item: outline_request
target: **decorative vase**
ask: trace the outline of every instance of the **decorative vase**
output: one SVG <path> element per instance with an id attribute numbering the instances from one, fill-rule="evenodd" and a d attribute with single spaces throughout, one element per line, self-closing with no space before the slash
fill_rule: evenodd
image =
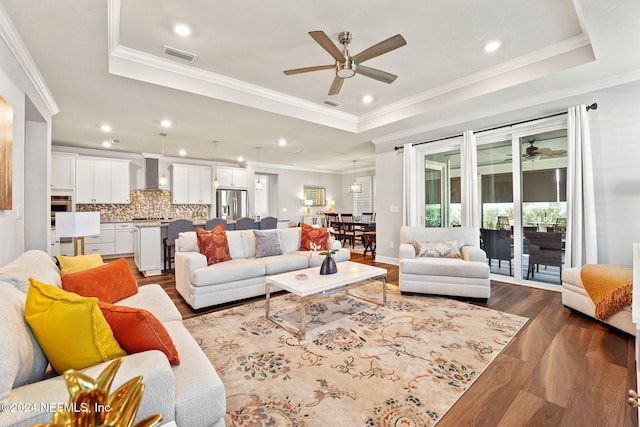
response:
<path id="1" fill-rule="evenodd" d="M 331 253 L 327 253 L 323 262 L 320 268 L 320 275 L 324 275 L 333 274 L 337 272 L 337 267 L 334 259 L 333 258 Z"/>

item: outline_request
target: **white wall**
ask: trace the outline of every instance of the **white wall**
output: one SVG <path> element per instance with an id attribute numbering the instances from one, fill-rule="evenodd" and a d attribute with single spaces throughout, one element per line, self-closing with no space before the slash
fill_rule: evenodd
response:
<path id="1" fill-rule="evenodd" d="M 632 266 L 632 243 L 640 241 L 640 81 L 595 94 L 594 98 L 599 106 L 598 110 L 589 113 L 593 152 L 599 263 Z"/>
<path id="2" fill-rule="evenodd" d="M 25 175 L 24 171 L 25 151 L 25 91 L 21 89 L 11 77 L 4 72 L 4 66 L 0 73 L 0 95 L 12 106 L 14 123 L 13 128 L 12 167 L 12 210 L 0 210 L 0 235 L 6 244 L 0 245 L 0 265 L 4 265 L 24 251 L 25 245 L 25 229 L 24 220 L 17 218 L 18 207 L 24 208 L 25 198 Z M 6 48 L 2 43 L 0 50 Z"/>
<path id="3" fill-rule="evenodd" d="M 376 260 L 384 262 L 397 263 L 398 253 L 399 231 L 402 224 L 402 190 L 403 158 L 402 151 L 395 151 L 392 144 L 382 147 L 376 145 L 376 181 L 377 189 L 376 193 L 377 201 L 376 224 Z"/>
<path id="4" fill-rule="evenodd" d="M 278 219 L 291 221 L 296 223 L 301 222 L 306 212 L 306 208 L 303 204 L 304 196 L 304 185 L 322 187 L 326 188 L 326 199 L 336 199 L 335 213 L 345 208 L 342 193 L 347 192 L 347 186 L 342 186 L 342 174 L 336 174 L 281 168 L 274 166 L 261 164 L 260 173 L 268 174 L 272 176 L 277 175 L 278 188 L 275 200 Z M 253 216 L 254 198 L 254 165 L 248 165 L 249 185 L 248 192 L 249 204 L 249 213 Z M 329 211 L 327 206 L 311 207 L 311 213 L 314 214 L 319 211 Z"/>
<path id="5" fill-rule="evenodd" d="M 0 211 L 0 237 L 2 241 L 0 248 L 0 266 L 14 259 L 28 247 L 48 251 L 50 238 L 48 232 L 42 232 L 49 217 L 49 182 L 51 127 L 51 112 L 58 109 L 32 63 L 31 64 L 18 37 L 11 26 L 4 25 L 7 21 L 3 20 L 0 29 L 2 36 L 0 44 L 0 94 L 13 108 L 12 167 L 12 210 Z M 40 230 L 42 234 L 27 242 L 25 230 L 32 227 Z M 29 189 L 33 189 L 37 196 L 26 196 Z M 29 120 L 29 142 L 26 138 L 26 128 Z M 22 59 L 19 63 L 12 50 Z M 11 48 L 7 45 L 5 41 L 11 42 Z M 5 14 L 4 10 L 0 7 L 0 13 Z M 34 81 L 39 85 L 37 90 Z M 29 69 L 29 75 L 24 71 Z"/>
<path id="6" fill-rule="evenodd" d="M 566 107 L 582 103 L 598 102 L 599 108 L 589 112 L 593 152 L 599 262 L 628 266 L 632 265 L 632 242 L 640 242 L 640 228 L 639 224 L 640 212 L 640 81 L 565 100 Z M 402 151 L 395 151 L 394 146 L 402 143 L 387 142 L 376 146 L 377 198 L 378 202 L 377 223 L 377 260 L 397 263 L 399 230 L 402 223 L 402 213 L 390 213 L 391 206 L 399 206 L 402 212 Z M 465 130 L 461 124 L 459 133 Z"/>

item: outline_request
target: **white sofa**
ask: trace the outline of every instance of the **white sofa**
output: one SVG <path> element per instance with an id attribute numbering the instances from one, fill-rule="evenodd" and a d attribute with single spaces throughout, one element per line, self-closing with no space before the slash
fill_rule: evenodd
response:
<path id="1" fill-rule="evenodd" d="M 195 232 L 182 232 L 176 242 L 175 265 L 176 287 L 178 292 L 192 308 L 197 309 L 257 296 L 265 295 L 265 276 L 318 266 L 322 264 L 325 256 L 316 251 L 312 252 L 300 250 L 301 236 L 301 227 L 273 230 L 279 235 L 282 255 L 271 256 L 256 258 L 256 240 L 253 230 L 240 230 L 226 231 L 231 260 L 207 266 L 207 259 L 199 251 Z M 331 248 L 338 250 L 333 256 L 336 262 L 342 262 L 350 259 L 350 250 L 341 248 L 340 241 L 334 240 Z"/>
<path id="2" fill-rule="evenodd" d="M 489 298 L 491 289 L 489 276 L 490 270 L 486 260 L 486 254 L 480 247 L 480 235 L 479 228 L 471 227 L 445 227 L 431 228 L 402 226 L 400 232 L 399 259 L 399 287 L 402 292 L 422 293 L 475 298 Z M 439 242 L 439 241 L 457 240 L 462 258 L 425 257 L 417 256 L 415 241 L 426 242 Z"/>
<path id="3" fill-rule="evenodd" d="M 111 391 L 132 378 L 142 375 L 145 388 L 136 421 L 155 414 L 163 414 L 163 423 L 175 421 L 178 426 L 206 426 L 223 427 L 226 408 L 226 399 L 223 383 L 205 355 L 183 325 L 180 313 L 161 287 L 156 284 L 141 286 L 137 294 L 121 300 L 115 304 L 149 310 L 160 320 L 173 340 L 181 361 L 179 365 L 171 366 L 163 352 L 153 350 L 125 356 L 112 385 Z M 44 251 L 32 250 L 24 253 L 10 263 L 0 269 L 0 317 L 4 323 L 0 341 L 3 354 L 0 360 L 0 396 L 2 400 L 2 409 L 0 413 L 0 426 L 28 426 L 38 423 L 48 423 L 52 421 L 52 410 L 68 401 L 69 395 L 63 377 L 54 373 L 48 366 L 48 362 L 24 318 L 24 306 L 30 277 L 51 285 L 61 286 L 60 272 L 51 258 Z M 81 370 L 94 379 L 110 362 L 106 362 Z"/>
<path id="4" fill-rule="evenodd" d="M 562 302 L 564 306 L 573 309 L 590 317 L 595 319 L 595 305 L 585 289 L 581 279 L 581 267 L 571 267 L 562 270 Z M 602 322 L 632 335 L 636 335 L 636 326 L 632 320 L 632 309 L 631 305 L 627 305 L 621 311 L 610 316 Z"/>

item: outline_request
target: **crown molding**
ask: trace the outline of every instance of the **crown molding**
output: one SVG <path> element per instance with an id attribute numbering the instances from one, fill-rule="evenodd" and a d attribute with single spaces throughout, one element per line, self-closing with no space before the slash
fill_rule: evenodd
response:
<path id="1" fill-rule="evenodd" d="M 439 97 L 456 96 L 461 90 L 468 89 L 473 92 L 473 87 L 483 86 L 485 91 L 494 91 L 498 85 L 491 84 L 492 80 L 497 80 L 508 74 L 520 73 L 519 81 L 513 80 L 510 85 L 525 82 L 530 76 L 540 74 L 534 70 L 541 65 L 552 62 L 559 57 L 565 56 L 569 57 L 578 52 L 581 57 L 582 63 L 594 60 L 589 39 L 586 35 L 582 34 L 531 53 L 497 65 L 423 92 L 359 116 L 359 126 L 358 131 L 364 131 L 424 112 L 426 107 L 420 107 L 419 104 L 426 104 Z M 549 66 L 547 74 L 555 70 Z M 439 101 L 438 106 L 443 105 Z"/>
<path id="2" fill-rule="evenodd" d="M 637 70 L 572 86 L 567 86 L 557 90 L 538 93 L 525 98 L 515 99 L 511 101 L 490 106 L 482 110 L 477 109 L 470 113 L 443 120 L 385 135 L 371 140 L 374 145 L 389 143 L 405 143 L 418 142 L 420 136 L 439 129 L 489 117 L 522 109 L 530 108 L 550 102 L 587 94 L 640 80 L 640 70 Z"/>
<path id="3" fill-rule="evenodd" d="M 325 106 L 185 64 L 120 45 L 119 35 L 120 31 L 121 0 L 109 0 L 108 13 L 109 73 L 139 80 L 246 106 L 358 134 L 370 130 L 421 114 L 450 102 L 458 102 L 462 99 L 471 98 L 547 75 L 553 72 L 595 60 L 586 32 L 531 53 L 472 74 L 358 116 L 335 110 Z"/>
<path id="4" fill-rule="evenodd" d="M 48 111 L 51 116 L 57 114 L 60 110 L 44 80 L 13 24 L 9 16 L 0 2 L 0 37 L 1 37 L 35 89 L 37 93 L 44 103 Z"/>

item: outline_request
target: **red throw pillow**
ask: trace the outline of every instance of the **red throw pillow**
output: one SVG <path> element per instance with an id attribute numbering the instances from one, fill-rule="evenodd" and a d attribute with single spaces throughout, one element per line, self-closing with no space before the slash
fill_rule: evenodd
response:
<path id="1" fill-rule="evenodd" d="M 225 228 L 223 224 L 220 224 L 209 232 L 197 227 L 196 232 L 199 251 L 207 257 L 207 265 L 211 265 L 217 263 L 227 261 L 232 259 L 230 253 Z"/>
<path id="2" fill-rule="evenodd" d="M 301 241 L 300 250 L 324 250 L 328 249 L 329 241 L 329 235 L 328 228 L 316 228 L 304 223 L 301 226 Z M 315 245 L 312 248 L 312 242 Z"/>
<path id="3" fill-rule="evenodd" d="M 170 336 L 163 325 L 153 314 L 146 310 L 123 306 L 119 306 L 99 301 L 98 306 L 112 330 L 114 336 L 122 348 L 128 354 L 138 353 L 149 350 L 158 350 L 163 352 L 167 357 L 171 364 L 179 364 L 180 362 L 177 350 Z"/>
<path id="4" fill-rule="evenodd" d="M 95 297 L 104 302 L 112 303 L 137 293 L 138 289 L 137 283 L 125 258 L 121 258 L 113 262 L 92 269 L 70 274 L 66 274 L 61 277 L 62 281 L 62 288 L 67 291 L 72 292 L 85 297 Z"/>

